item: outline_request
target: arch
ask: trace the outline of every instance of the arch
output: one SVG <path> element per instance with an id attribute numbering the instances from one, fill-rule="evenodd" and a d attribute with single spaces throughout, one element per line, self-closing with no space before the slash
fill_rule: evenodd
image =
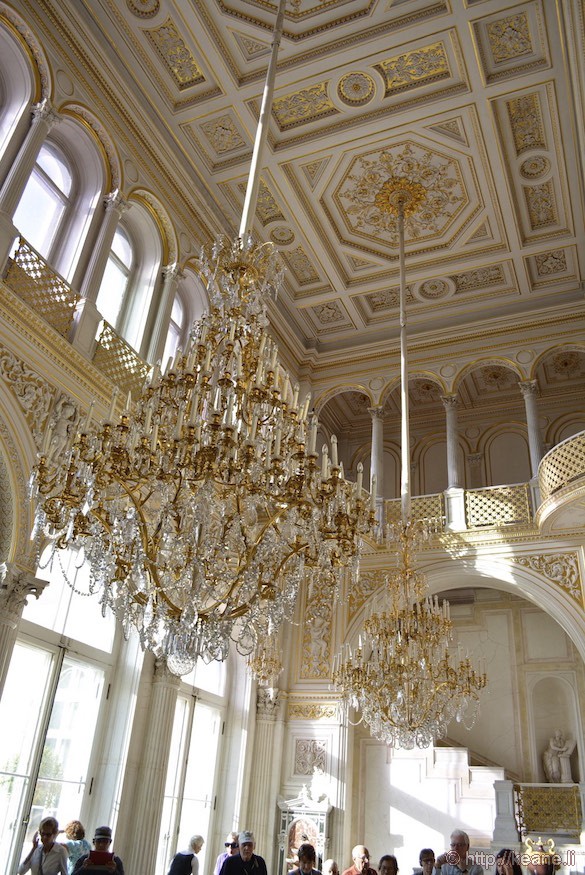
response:
<path id="1" fill-rule="evenodd" d="M 148 210 L 158 227 L 162 244 L 162 263 L 166 264 L 178 262 L 178 245 L 177 236 L 171 219 L 166 209 L 158 198 L 151 192 L 142 188 L 134 188 L 129 193 L 128 202 L 140 203 Z"/>
<path id="2" fill-rule="evenodd" d="M 549 424 L 545 436 L 545 444 L 549 447 L 553 447 L 565 440 L 576 435 L 585 430 L 585 412 L 577 411 L 573 413 L 566 413 L 556 419 Z"/>
<path id="3" fill-rule="evenodd" d="M 491 554 L 470 556 L 460 555 L 460 551 L 467 551 L 469 546 L 452 536 L 445 539 L 446 550 L 451 551 L 440 559 L 431 559 L 425 563 L 421 561 L 418 567 L 425 574 L 430 596 L 447 591 L 476 587 L 500 590 L 521 597 L 542 610 L 560 625 L 585 663 L 585 612 L 572 596 L 558 585 L 554 585 L 542 575 L 513 561 L 506 561 Z M 369 610 L 381 593 L 385 567 L 379 569 L 381 584 L 360 607 L 348 625 L 343 643 L 355 644 Z"/>
<path id="4" fill-rule="evenodd" d="M 504 424 L 497 424 L 485 430 L 478 442 L 478 451 L 483 453 L 487 481 L 486 485 L 499 485 L 503 483 L 509 484 L 527 482 L 531 479 L 531 467 L 528 437 L 526 424 L 512 421 Z M 494 468 L 492 454 L 492 448 L 496 441 L 500 441 L 507 436 L 510 437 L 510 447 L 515 443 L 514 438 L 521 438 L 524 452 L 522 461 L 526 464 L 526 477 L 509 477 L 505 474 L 501 475 L 504 479 L 496 480 L 493 475 Z M 504 465 L 512 464 L 513 460 L 509 454 L 500 454 L 496 456 Z"/>
<path id="5" fill-rule="evenodd" d="M 526 380 L 527 376 L 521 367 L 511 359 L 503 357 L 492 357 L 481 360 L 480 359 L 470 362 L 461 369 L 455 376 L 452 381 L 452 394 L 458 394 L 462 383 L 469 374 L 476 370 L 492 366 L 505 368 L 510 370 L 517 375 L 519 380 Z"/>
<path id="6" fill-rule="evenodd" d="M 182 275 L 179 279 L 177 287 L 177 294 L 180 296 L 186 311 L 185 324 L 187 328 L 187 334 L 189 329 L 209 308 L 209 300 L 206 288 L 199 272 L 191 261 L 188 261 L 182 269 Z"/>
<path id="7" fill-rule="evenodd" d="M 374 399 L 370 391 L 365 387 L 358 383 L 353 384 L 347 384 L 331 388 L 325 391 L 315 399 L 314 405 L 314 409 L 318 416 L 326 404 L 338 395 L 348 392 L 356 392 L 365 395 L 369 401 L 369 406 L 374 406 Z"/>
<path id="8" fill-rule="evenodd" d="M 535 359 L 531 368 L 530 379 L 536 379 L 538 370 L 546 360 L 557 353 L 566 352 L 577 352 L 585 357 L 585 343 L 570 342 L 558 344 L 548 348 L 540 353 Z"/>
<path id="9" fill-rule="evenodd" d="M 0 24 L 4 25 L 4 29 L 12 34 L 16 42 L 21 46 L 22 56 L 27 62 L 28 67 L 33 76 L 34 87 L 29 98 L 33 104 L 44 99 L 50 99 L 53 92 L 52 80 L 50 67 L 43 49 L 35 34 L 31 30 L 29 24 L 25 22 L 17 12 L 5 3 L 0 2 Z M 0 57 L 4 57 L 1 53 Z"/>
<path id="10" fill-rule="evenodd" d="M 59 113 L 64 117 L 69 117 L 85 129 L 100 152 L 105 172 L 104 183 L 102 187 L 104 193 L 123 188 L 123 171 L 119 155 L 115 144 L 99 119 L 86 107 L 77 103 L 65 103 L 59 109 Z"/>

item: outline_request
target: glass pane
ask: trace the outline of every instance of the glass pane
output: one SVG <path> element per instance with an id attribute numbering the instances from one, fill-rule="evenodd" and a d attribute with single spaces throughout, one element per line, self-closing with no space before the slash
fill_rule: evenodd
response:
<path id="1" fill-rule="evenodd" d="M 45 180 L 38 174 L 32 173 L 14 216 L 14 224 L 24 238 L 46 259 L 59 226 L 65 207 L 56 191 L 49 188 Z"/>
<path id="2" fill-rule="evenodd" d="M 189 713 L 188 700 L 183 697 L 178 697 L 176 705 L 167 771 L 162 815 L 159 834 L 156 868 L 156 875 L 163 875 L 168 871 L 170 863 L 176 851 L 183 849 L 176 846 L 177 824 L 177 816 L 182 780 L 189 720 Z"/>
<path id="3" fill-rule="evenodd" d="M 199 832 L 206 840 L 209 835 L 213 807 L 215 775 L 221 719 L 221 715 L 218 709 L 197 701 L 195 709 L 194 723 L 191 735 L 182 804 L 178 843 L 178 848 L 187 848 L 190 836 Z M 208 846 L 207 841 L 198 856 L 200 863 L 200 871 L 205 871 L 205 862 Z M 210 852 L 215 861 L 214 848 Z"/>
<path id="4" fill-rule="evenodd" d="M 35 819 L 51 814 L 64 823 L 79 816 L 82 803 L 104 680 L 104 672 L 100 668 L 66 657 L 63 662 L 46 737 L 33 802 L 33 814 Z"/>
<path id="5" fill-rule="evenodd" d="M 194 685 L 201 690 L 205 690 L 219 696 L 224 696 L 226 669 L 225 662 L 219 662 L 215 660 L 207 664 L 200 658 L 196 664 Z"/>
<path id="6" fill-rule="evenodd" d="M 115 233 L 111 248 L 112 252 L 116 255 L 120 262 L 130 271 L 133 259 L 133 253 L 131 245 L 127 235 L 123 229 L 118 228 Z"/>
<path id="7" fill-rule="evenodd" d="M 38 599 L 30 599 L 23 612 L 23 618 L 88 645 L 109 653 L 112 651 L 115 633 L 115 619 L 109 610 L 103 618 L 98 595 L 89 595 L 89 566 L 84 563 L 82 554 L 75 551 L 55 551 L 51 560 L 51 546 L 44 551 L 37 572 L 38 578 L 49 580 L 49 584 Z"/>
<path id="8" fill-rule="evenodd" d="M 173 304 L 171 314 L 171 322 L 174 322 L 176 326 L 181 327 L 183 320 L 184 308 L 180 297 L 176 294 Z"/>
<path id="9" fill-rule="evenodd" d="M 96 302 L 97 309 L 110 324 L 115 327 L 119 316 L 128 280 L 127 274 L 115 259 L 111 255 L 108 260 Z"/>
<path id="10" fill-rule="evenodd" d="M 5 858 L 10 860 L 15 850 L 13 845 L 18 839 L 18 829 L 26 813 L 24 809 L 25 797 L 28 790 L 34 750 L 37 743 L 46 704 L 47 694 L 54 657 L 50 651 L 18 642 L 14 649 L 0 705 L 0 725 L 2 729 L 2 744 L 0 752 L 0 840 Z M 31 841 L 36 825 L 31 823 L 28 828 L 26 842 Z"/>
<path id="11" fill-rule="evenodd" d="M 72 179 L 71 174 L 63 158 L 58 155 L 55 150 L 43 145 L 36 162 L 45 172 L 49 178 L 60 191 L 67 197 L 71 190 Z"/>

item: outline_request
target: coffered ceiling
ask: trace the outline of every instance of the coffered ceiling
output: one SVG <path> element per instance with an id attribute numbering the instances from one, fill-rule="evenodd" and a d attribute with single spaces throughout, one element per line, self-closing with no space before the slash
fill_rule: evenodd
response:
<path id="1" fill-rule="evenodd" d="M 398 331 L 398 262 L 396 221 L 376 206 L 375 195 L 389 175 L 421 181 L 428 194 L 420 211 L 406 222 L 409 326 L 413 335 L 449 326 L 478 326 L 483 319 L 516 319 L 541 308 L 582 301 L 585 252 L 583 181 L 583 3 L 534 0 L 522 3 L 474 0 L 288 0 L 254 232 L 276 243 L 288 268 L 278 316 L 300 350 L 321 352 L 348 351 Z M 151 177 L 168 198 L 182 225 L 179 250 L 183 263 L 222 228 L 232 234 L 238 229 L 277 7 L 266 0 L 25 0 L 18 3 L 44 32 L 57 69 L 57 98 L 67 80 L 118 133 L 127 187 Z"/>

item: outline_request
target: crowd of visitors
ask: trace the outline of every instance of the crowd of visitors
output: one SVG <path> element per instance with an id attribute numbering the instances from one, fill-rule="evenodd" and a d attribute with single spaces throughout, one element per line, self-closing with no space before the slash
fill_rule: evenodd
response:
<path id="1" fill-rule="evenodd" d="M 18 868 L 17 875 L 23 875 L 30 871 L 31 875 L 125 875 L 122 860 L 111 850 L 112 830 L 107 826 L 96 827 L 93 837 L 93 850 L 85 837 L 85 829 L 79 820 L 70 821 L 63 831 L 54 817 L 44 817 L 34 835 L 31 849 Z M 451 835 L 449 849 L 436 856 L 432 848 L 422 848 L 419 854 L 419 867 L 413 867 L 413 875 L 484 875 L 483 865 L 469 854 L 470 842 L 468 834 L 457 828 Z M 231 830 L 226 837 L 223 850 L 216 859 L 213 875 L 267 875 L 267 867 L 264 858 L 255 853 L 255 839 L 253 831 L 245 830 L 238 833 Z M 383 854 L 376 869 L 370 865 L 370 853 L 364 845 L 358 844 L 352 848 L 352 865 L 345 869 L 341 875 L 398 875 L 399 869 L 397 858 L 392 854 Z M 317 868 L 317 851 L 312 843 L 304 841 L 297 850 L 298 864 L 287 875 L 339 875 L 339 866 L 335 860 L 329 858 L 323 862 L 321 870 Z M 168 875 L 199 875 L 198 855 L 204 843 L 203 836 L 196 834 L 191 837 L 188 849 L 178 852 L 172 859 Z M 522 875 L 518 854 L 509 848 L 503 848 L 494 856 L 494 875 Z M 527 864 L 528 875 L 555 875 L 557 868 L 552 857 L 541 849 Z M 66 840 L 57 840 L 62 832 Z"/>

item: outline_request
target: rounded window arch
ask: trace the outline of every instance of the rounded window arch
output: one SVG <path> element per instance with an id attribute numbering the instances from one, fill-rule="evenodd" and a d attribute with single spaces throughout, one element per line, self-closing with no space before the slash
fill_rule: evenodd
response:
<path id="1" fill-rule="evenodd" d="M 6 27 L 0 25 L 0 179 L 3 179 L 13 160 L 25 134 L 29 120 L 27 110 L 35 98 L 35 76 L 26 52 L 12 32 Z"/>
<path id="2" fill-rule="evenodd" d="M 134 349 L 139 350 L 144 333 L 155 285 L 159 276 L 163 253 L 163 243 L 157 226 L 149 210 L 140 201 L 133 201 L 129 211 L 123 215 L 118 224 L 96 302 L 97 308 L 104 318 Z"/>
<path id="3" fill-rule="evenodd" d="M 96 211 L 96 205 L 103 195 L 107 174 L 97 145 L 85 128 L 72 117 L 64 117 L 52 130 L 39 152 L 35 166 L 12 219 L 20 233 L 65 280 L 71 281 Z"/>

